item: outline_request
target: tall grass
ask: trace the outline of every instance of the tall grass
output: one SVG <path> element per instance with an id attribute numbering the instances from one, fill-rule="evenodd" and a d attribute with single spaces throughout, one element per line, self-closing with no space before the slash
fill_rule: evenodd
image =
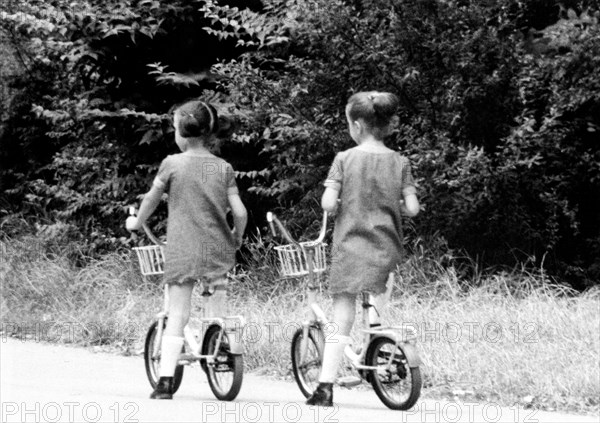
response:
<path id="1" fill-rule="evenodd" d="M 142 279 L 129 254 L 110 254 L 99 260 L 92 260 L 84 267 L 75 266 L 64 251 L 68 249 L 48 251 L 34 236 L 3 243 L 0 264 L 2 304 L 0 315 L 4 336 L 11 335 L 19 337 L 91 345 L 113 345 L 129 352 L 142 335 L 143 328 L 157 311 L 161 301 L 159 284 Z"/>
<path id="2" fill-rule="evenodd" d="M 465 269 L 454 265 L 457 261 L 433 248 L 416 245 L 412 256 L 398 271 L 394 296 L 383 314 L 384 323 L 410 327 L 416 331 L 419 351 L 423 358 L 424 396 L 494 401 L 504 405 L 520 404 L 528 407 L 597 414 L 600 410 L 600 339 L 600 288 L 580 293 L 550 283 L 542 272 L 520 269 L 488 275 L 471 266 L 469 280 L 464 279 Z M 60 251 L 42 250 L 35 238 L 24 238 L 3 243 L 0 267 L 2 295 L 0 313 L 4 334 L 60 342 L 115 347 L 126 353 L 139 353 L 143 347 L 145 332 L 162 303 L 160 279 L 142 279 L 134 259 L 129 253 L 111 254 L 84 267 L 77 267 Z M 290 378 L 289 348 L 292 334 L 304 317 L 303 286 L 301 279 L 281 279 L 269 247 L 258 240 L 250 247 L 245 270 L 237 269 L 230 281 L 230 312 L 244 316 L 248 323 L 242 332 L 246 350 L 246 369 Z M 326 289 L 326 274 L 321 297 L 324 308 L 328 313 L 331 302 Z M 194 299 L 194 315 L 198 316 L 198 295 Z"/>

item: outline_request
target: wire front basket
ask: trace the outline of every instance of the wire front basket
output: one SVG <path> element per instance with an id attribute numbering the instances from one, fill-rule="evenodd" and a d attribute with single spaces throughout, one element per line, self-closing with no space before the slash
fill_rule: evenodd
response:
<path id="1" fill-rule="evenodd" d="M 164 273 L 164 264 L 165 260 L 163 246 L 151 245 L 149 246 L 137 247 L 133 248 L 137 255 L 142 275 L 146 276 L 151 275 L 159 275 Z"/>
<path id="2" fill-rule="evenodd" d="M 280 265 L 281 274 L 286 277 L 293 277 L 308 275 L 308 261 L 306 252 L 306 248 L 301 249 L 292 243 L 287 245 L 273 247 L 277 252 Z M 326 269 L 326 255 L 325 248 L 327 244 L 321 243 L 314 247 L 314 244 L 309 242 L 300 242 L 302 246 L 313 248 L 314 253 L 313 262 L 313 272 L 320 273 Z"/>

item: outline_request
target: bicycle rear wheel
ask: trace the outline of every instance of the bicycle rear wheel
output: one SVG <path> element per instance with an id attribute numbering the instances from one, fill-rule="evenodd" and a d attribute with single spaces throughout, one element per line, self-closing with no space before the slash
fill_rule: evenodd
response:
<path id="1" fill-rule="evenodd" d="M 146 336 L 144 352 L 144 357 L 146 372 L 147 376 L 152 388 L 155 389 L 158 383 L 161 352 L 160 350 L 161 346 L 159 341 L 158 346 L 158 351 L 155 350 L 155 340 L 158 333 L 158 325 L 159 321 L 155 321 L 150 327 Z M 178 390 L 182 382 L 184 366 L 182 365 L 178 365 L 175 370 L 173 381 L 173 394 Z M 163 333 L 166 326 L 166 317 L 163 322 Z M 182 347 L 182 352 L 184 351 Z"/>
<path id="2" fill-rule="evenodd" d="M 295 333 L 292 339 L 291 350 L 291 354 L 292 366 L 294 377 L 303 395 L 307 398 L 311 395 L 317 387 L 322 365 L 322 361 L 325 338 L 322 329 L 317 326 L 310 326 L 308 332 L 307 348 L 303 356 L 301 351 L 304 334 L 303 328 L 299 328 Z"/>
<path id="3" fill-rule="evenodd" d="M 218 341 L 223 329 L 218 325 L 212 325 L 207 331 L 204 337 L 203 344 L 203 355 L 213 355 L 216 349 L 218 351 L 214 362 L 203 361 L 203 367 L 206 372 L 210 388 L 217 399 L 225 401 L 230 401 L 236 398 L 241 388 L 243 376 L 243 358 L 241 354 L 231 354 L 227 333 L 223 333 L 220 343 Z"/>
<path id="4" fill-rule="evenodd" d="M 371 383 L 377 395 L 380 399 L 388 408 L 398 410 L 407 410 L 414 406 L 420 395 L 421 387 L 421 375 L 419 367 L 409 367 L 405 354 L 401 347 L 396 345 L 395 341 L 388 337 L 380 337 L 371 342 L 366 357 L 366 364 L 369 366 L 378 366 L 379 369 L 371 371 Z M 389 362 L 390 358 L 392 359 L 391 367 L 387 370 L 386 366 Z"/>

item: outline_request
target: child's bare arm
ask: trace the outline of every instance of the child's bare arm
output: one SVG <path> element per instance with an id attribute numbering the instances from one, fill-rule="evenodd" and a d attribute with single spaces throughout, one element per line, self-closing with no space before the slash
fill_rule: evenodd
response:
<path id="1" fill-rule="evenodd" d="M 127 219 L 126 226 L 128 230 L 136 230 L 140 229 L 142 225 L 154 211 L 158 205 L 161 199 L 164 189 L 158 185 L 154 184 L 148 193 L 146 193 L 144 197 L 136 218 L 131 219 L 131 217 Z"/>
<path id="2" fill-rule="evenodd" d="M 419 213 L 420 209 L 420 205 L 418 200 L 415 194 L 410 194 L 405 196 L 404 195 L 404 199 L 400 204 L 401 212 L 405 215 L 410 217 L 414 217 Z"/>
<path id="3" fill-rule="evenodd" d="M 228 195 L 229 204 L 232 212 L 234 225 L 234 234 L 236 238 L 236 241 L 238 248 L 242 245 L 242 241 L 244 232 L 247 224 L 247 212 L 245 207 L 241 200 L 240 196 L 237 193 Z"/>
<path id="4" fill-rule="evenodd" d="M 338 204 L 339 191 L 335 189 L 330 187 L 326 187 L 321 200 L 321 205 L 323 210 L 329 213 L 333 213 L 337 210 Z"/>

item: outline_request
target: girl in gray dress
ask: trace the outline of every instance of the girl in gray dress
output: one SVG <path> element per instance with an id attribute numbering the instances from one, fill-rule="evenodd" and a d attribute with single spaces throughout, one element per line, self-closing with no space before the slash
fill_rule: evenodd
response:
<path id="1" fill-rule="evenodd" d="M 171 399 L 173 378 L 179 354 L 184 343 L 183 330 L 189 320 L 192 292 L 195 281 L 202 279 L 215 291 L 210 298 L 209 310 L 213 316 L 225 316 L 227 272 L 234 266 L 236 249 L 240 247 L 247 220 L 247 213 L 239 195 L 231 165 L 224 160 L 211 154 L 207 148 L 212 142 L 220 128 L 217 112 L 212 106 L 200 101 L 191 101 L 177 108 L 174 113 L 175 140 L 182 153 L 169 156 L 162 161 L 157 175 L 149 192 L 145 195 L 137 217 L 128 217 L 126 227 L 130 230 L 137 230 L 156 208 L 164 192 L 168 193 L 168 219 L 164 282 L 169 285 L 169 316 L 162 340 L 159 382 L 151 397 L 155 399 Z M 233 216 L 234 230 L 230 229 L 225 216 L 230 208 Z"/>
<path id="2" fill-rule="evenodd" d="M 325 183 L 325 191 L 322 198 L 322 208 L 329 213 L 337 212 L 333 237 L 330 288 L 333 298 L 333 321 L 338 332 L 327 337 L 318 388 L 306 402 L 310 405 L 332 406 L 332 386 L 346 346 L 351 340 L 349 336 L 354 322 L 356 295 L 363 291 L 369 291 L 376 295 L 384 293 L 389 275 L 400 261 L 402 252 L 402 215 L 415 216 L 419 211 L 419 205 L 408 159 L 397 152 L 387 148 L 382 141 L 392 128 L 398 106 L 398 99 L 394 94 L 378 92 L 359 92 L 350 98 L 346 107 L 346 116 L 350 134 L 357 146 L 337 154 Z"/>

